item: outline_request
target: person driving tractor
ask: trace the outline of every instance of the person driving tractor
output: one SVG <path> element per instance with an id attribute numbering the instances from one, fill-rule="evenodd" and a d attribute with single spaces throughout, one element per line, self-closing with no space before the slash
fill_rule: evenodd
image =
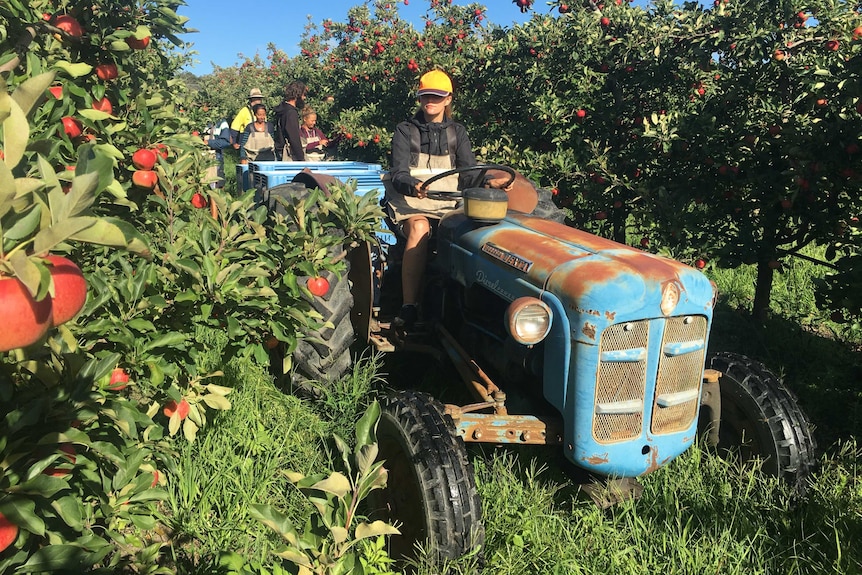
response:
<path id="1" fill-rule="evenodd" d="M 454 168 L 473 166 L 477 163 L 466 128 L 452 119 L 453 86 L 450 78 L 444 71 L 432 70 L 421 76 L 417 93 L 419 108 L 412 118 L 397 125 L 393 134 L 390 178 L 391 186 L 386 186 L 386 200 L 390 217 L 400 235 L 407 239 L 402 264 L 402 306 L 394 325 L 410 330 L 418 318 L 418 307 L 427 256 L 427 246 L 431 231 L 431 220 L 438 220 L 455 207 L 456 200 L 440 200 L 428 198 L 422 182 L 432 176 Z M 454 191 L 483 185 L 503 189 L 510 178 L 484 176 L 477 172 L 451 176 L 437 181 L 432 191 Z"/>

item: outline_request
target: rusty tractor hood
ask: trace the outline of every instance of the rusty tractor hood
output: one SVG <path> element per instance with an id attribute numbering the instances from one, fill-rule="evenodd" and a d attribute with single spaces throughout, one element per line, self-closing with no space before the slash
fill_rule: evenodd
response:
<path id="1" fill-rule="evenodd" d="M 499 269 L 498 278 L 505 285 L 507 277 L 528 282 L 543 292 L 554 294 L 569 311 L 581 316 L 593 316 L 601 325 L 628 320 L 630 316 L 662 316 L 659 307 L 664 286 L 669 282 L 676 282 L 680 292 L 679 313 L 710 313 L 714 291 L 708 278 L 690 266 L 606 239 L 556 222 L 509 212 L 505 220 L 495 225 L 477 228 L 469 232 L 453 230 L 452 241 Z M 506 292 L 517 294 L 516 286 L 503 286 Z"/>

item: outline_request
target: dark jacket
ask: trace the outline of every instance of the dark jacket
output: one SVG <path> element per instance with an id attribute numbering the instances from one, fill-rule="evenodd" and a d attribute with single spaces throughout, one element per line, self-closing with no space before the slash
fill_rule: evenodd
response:
<path id="1" fill-rule="evenodd" d="M 424 118 L 424 114 L 419 110 L 412 119 L 397 124 L 392 140 L 392 158 L 390 176 L 395 190 L 404 195 L 415 195 L 414 187 L 420 180 L 410 175 L 410 167 L 415 167 L 416 155 L 411 148 L 411 132 L 419 131 L 419 152 L 431 155 L 447 155 L 454 156 L 454 167 L 472 166 L 477 164 L 466 129 L 462 124 L 446 119 L 440 123 L 427 123 Z M 480 185 L 479 171 L 464 173 L 459 179 L 459 188 L 463 189 Z M 449 150 L 449 136 L 448 131 L 450 126 L 454 128 L 455 150 Z"/>
<path id="2" fill-rule="evenodd" d="M 305 157 L 300 135 L 300 124 L 298 111 L 296 107 L 287 102 L 283 102 L 274 108 L 276 123 L 274 138 L 276 147 L 277 157 L 282 153 L 285 143 L 289 143 L 291 156 L 293 161 L 304 161 Z"/>

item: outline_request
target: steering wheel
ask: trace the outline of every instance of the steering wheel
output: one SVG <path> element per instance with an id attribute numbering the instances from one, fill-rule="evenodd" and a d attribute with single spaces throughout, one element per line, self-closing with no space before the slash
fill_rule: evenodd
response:
<path id="1" fill-rule="evenodd" d="M 479 178 L 483 180 L 488 171 L 494 169 L 503 171 L 507 173 L 510 178 L 503 187 L 508 187 L 514 182 L 516 175 L 515 170 L 508 166 L 493 164 L 468 166 L 448 170 L 435 175 L 429 178 L 422 183 L 421 189 L 425 190 L 428 198 L 438 200 L 456 200 L 462 198 L 462 191 L 458 190 L 454 191 L 430 190 L 427 188 L 433 183 L 450 176 L 473 171 L 480 171 Z"/>

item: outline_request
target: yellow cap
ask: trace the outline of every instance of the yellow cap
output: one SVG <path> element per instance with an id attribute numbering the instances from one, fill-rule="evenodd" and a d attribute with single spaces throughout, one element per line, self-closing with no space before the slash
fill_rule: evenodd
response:
<path id="1" fill-rule="evenodd" d="M 451 94 L 453 89 L 451 80 L 447 74 L 438 70 L 434 70 L 424 74 L 421 78 L 417 95 L 420 96 L 427 94 L 431 94 L 441 96 L 447 96 Z"/>

